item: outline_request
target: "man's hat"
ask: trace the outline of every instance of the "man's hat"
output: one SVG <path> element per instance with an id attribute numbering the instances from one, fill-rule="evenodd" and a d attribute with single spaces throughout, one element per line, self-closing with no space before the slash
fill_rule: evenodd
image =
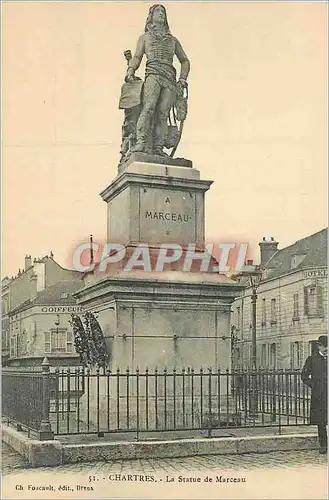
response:
<path id="1" fill-rule="evenodd" d="M 328 339 L 327 335 L 320 335 L 318 339 L 317 343 L 324 347 L 328 347 Z"/>

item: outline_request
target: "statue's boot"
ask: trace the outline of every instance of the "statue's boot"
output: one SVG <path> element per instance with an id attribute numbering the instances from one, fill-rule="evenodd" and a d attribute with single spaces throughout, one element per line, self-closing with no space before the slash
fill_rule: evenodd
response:
<path id="1" fill-rule="evenodd" d="M 132 152 L 145 152 L 146 145 L 144 141 L 137 141 L 137 142 L 134 147 L 133 145 Z"/>
<path id="2" fill-rule="evenodd" d="M 154 148 L 153 154 L 164 157 L 165 157 L 169 156 L 164 152 L 162 147 L 158 146 Z"/>

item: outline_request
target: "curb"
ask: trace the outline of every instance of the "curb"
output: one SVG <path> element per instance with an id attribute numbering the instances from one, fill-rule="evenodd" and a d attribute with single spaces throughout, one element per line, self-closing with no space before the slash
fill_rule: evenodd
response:
<path id="1" fill-rule="evenodd" d="M 32 467 L 51 466 L 61 465 L 63 462 L 63 448 L 61 443 L 55 440 L 41 441 L 29 438 L 29 437 L 13 428 L 1 425 L 2 440 L 26 459 Z"/>
<path id="2" fill-rule="evenodd" d="M 250 453 L 265 453 L 278 451 L 311 450 L 318 448 L 318 439 L 316 434 L 297 434 L 274 436 L 265 436 L 214 438 L 183 439 L 179 440 L 127 442 L 117 441 L 102 443 L 69 444 L 64 445 L 58 440 L 40 441 L 28 438 L 20 432 L 10 427 L 2 426 L 2 438 L 4 442 L 13 448 L 27 460 L 32 467 L 49 466 L 54 466 L 63 464 L 83 462 L 150 458 L 174 458 L 203 455 L 240 455 Z"/>
<path id="3" fill-rule="evenodd" d="M 212 438 L 142 442 L 114 442 L 68 445 L 63 445 L 63 463 L 73 463 L 86 461 L 105 460 L 115 460 L 165 458 L 174 458 L 203 455 L 240 455 L 250 453 L 264 453 L 278 451 L 309 450 L 318 448 L 317 435 L 303 434 L 295 434 L 274 437 L 272 436 L 263 436 L 240 438 Z"/>

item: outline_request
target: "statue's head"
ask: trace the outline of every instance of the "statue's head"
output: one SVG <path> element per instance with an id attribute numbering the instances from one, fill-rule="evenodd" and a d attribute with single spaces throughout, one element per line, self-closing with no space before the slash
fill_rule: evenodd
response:
<path id="1" fill-rule="evenodd" d="M 160 24 L 164 25 L 165 29 L 169 32 L 169 26 L 167 18 L 166 10 L 164 6 L 159 4 L 156 4 L 151 7 L 150 7 L 145 27 L 145 32 L 152 30 L 152 26 L 155 24 Z"/>

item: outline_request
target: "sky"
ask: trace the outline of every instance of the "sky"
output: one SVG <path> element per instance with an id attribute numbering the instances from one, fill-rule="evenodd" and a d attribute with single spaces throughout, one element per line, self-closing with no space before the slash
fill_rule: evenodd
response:
<path id="1" fill-rule="evenodd" d="M 189 81 L 189 112 L 176 156 L 191 159 L 203 178 L 215 181 L 206 195 L 206 236 L 208 241 L 248 241 L 258 259 L 258 242 L 265 236 L 274 236 L 281 248 L 327 226 L 327 5 L 323 3 L 273 3 L 169 2 L 165 4 L 171 31 L 180 41 L 191 62 Z M 14 275 L 23 267 L 25 253 L 41 258 L 52 250 L 60 265 L 70 266 L 73 247 L 93 233 L 95 241 L 106 239 L 106 204 L 98 194 L 117 176 L 123 114 L 117 107 L 126 67 L 123 51 L 127 49 L 134 51 L 138 37 L 143 31 L 150 2 L 2 2 L 2 63 L 3 147 L 2 152 L 3 208 L 2 275 Z"/>

